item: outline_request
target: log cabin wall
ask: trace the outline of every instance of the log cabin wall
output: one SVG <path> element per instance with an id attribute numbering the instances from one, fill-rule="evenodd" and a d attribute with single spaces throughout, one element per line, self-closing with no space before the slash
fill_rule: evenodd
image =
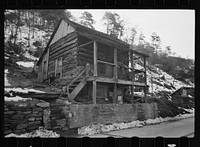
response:
<path id="1" fill-rule="evenodd" d="M 41 82 L 45 79 L 47 78 L 47 73 L 48 67 L 47 63 L 48 65 L 48 50 L 44 55 L 41 62 L 39 66 L 39 70 L 37 71 L 39 71 L 38 76 L 38 81 Z"/>
<path id="2" fill-rule="evenodd" d="M 54 43 L 49 47 L 49 62 L 48 73 L 48 77 L 55 76 L 55 72 L 56 64 L 59 61 L 61 62 L 61 74 L 59 74 L 59 75 L 61 79 L 72 78 L 74 77 L 74 70 L 76 69 L 78 62 L 77 58 L 78 44 L 77 33 L 75 32 L 73 32 L 60 39 Z M 57 65 L 59 65 L 58 63 Z M 56 61 L 57 59 L 57 62 Z"/>
<path id="3" fill-rule="evenodd" d="M 86 66 L 86 63 L 90 63 L 90 66 L 93 67 L 93 64 L 94 62 L 93 62 L 93 43 L 92 40 L 85 37 L 82 37 L 82 36 L 78 36 L 78 45 L 79 47 L 78 47 L 78 66 Z M 84 45 L 84 44 L 87 44 L 87 45 Z M 90 41 L 91 43 L 89 43 Z M 88 42 L 89 44 L 87 44 Z M 83 44 L 84 46 L 82 46 Z"/>

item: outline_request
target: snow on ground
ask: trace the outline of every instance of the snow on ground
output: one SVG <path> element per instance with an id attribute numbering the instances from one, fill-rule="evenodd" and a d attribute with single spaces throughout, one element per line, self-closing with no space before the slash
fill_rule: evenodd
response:
<path id="1" fill-rule="evenodd" d="M 11 85 L 8 80 L 7 77 L 7 73 L 9 73 L 7 68 L 6 70 L 5 68 L 4 73 L 4 86 L 11 86 Z"/>
<path id="2" fill-rule="evenodd" d="M 31 69 L 34 65 L 34 63 L 33 62 L 29 62 L 20 61 L 16 62 L 17 64 L 28 68 L 31 67 Z"/>
<path id="3" fill-rule="evenodd" d="M 22 100 L 20 101 L 32 100 L 32 98 L 23 98 L 19 96 L 11 97 L 4 96 L 4 100 L 7 101 L 17 101 Z"/>
<path id="4" fill-rule="evenodd" d="M 25 57 L 33 60 L 38 60 L 40 59 L 31 55 L 27 52 L 25 52 L 24 55 Z"/>
<path id="5" fill-rule="evenodd" d="M 4 136 L 7 138 L 12 137 L 27 138 L 37 137 L 46 138 L 57 138 L 61 136 L 55 132 L 48 130 L 44 129 L 43 127 L 39 127 L 38 129 L 29 133 L 26 133 L 19 135 L 12 133 L 8 135 Z"/>
<path id="6" fill-rule="evenodd" d="M 194 116 L 194 109 L 186 109 L 192 113 L 188 114 L 180 114 L 174 117 L 169 117 L 163 118 L 161 117 L 153 119 L 148 119 L 145 121 L 140 121 L 138 120 L 127 123 L 116 123 L 109 125 L 98 124 L 94 125 L 84 126 L 78 129 L 78 134 L 81 135 L 92 135 L 104 132 L 107 132 L 117 130 L 130 128 L 137 127 L 141 127 L 145 125 L 159 124 L 160 123 L 164 122 L 177 120 Z"/>
<path id="7" fill-rule="evenodd" d="M 25 89 L 19 88 L 4 88 L 4 90 L 8 92 L 11 91 L 20 92 L 24 93 L 33 92 L 42 93 L 46 93 L 43 91 L 33 89 L 23 88 Z"/>

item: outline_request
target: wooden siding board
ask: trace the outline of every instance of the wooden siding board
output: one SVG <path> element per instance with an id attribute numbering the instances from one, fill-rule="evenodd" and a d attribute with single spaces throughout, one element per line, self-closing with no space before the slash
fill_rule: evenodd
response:
<path id="1" fill-rule="evenodd" d="M 52 40 L 50 44 L 50 45 L 57 41 L 61 38 L 62 38 L 68 34 L 75 31 L 75 29 L 65 21 L 63 20 L 62 20 L 59 27 Z"/>

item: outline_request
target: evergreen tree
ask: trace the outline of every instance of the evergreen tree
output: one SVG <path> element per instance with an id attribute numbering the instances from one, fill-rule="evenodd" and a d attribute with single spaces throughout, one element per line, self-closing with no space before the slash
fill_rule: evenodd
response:
<path id="1" fill-rule="evenodd" d="M 95 29 L 93 26 L 95 22 L 91 13 L 84 11 L 86 12 L 82 13 L 82 16 L 80 18 L 80 24 L 82 24 L 82 25 L 92 29 Z"/>
<path id="2" fill-rule="evenodd" d="M 151 36 L 152 45 L 154 48 L 157 55 L 158 50 L 161 49 L 161 40 L 160 36 L 157 35 L 157 33 L 153 32 Z"/>
<path id="3" fill-rule="evenodd" d="M 122 35 L 123 37 L 124 28 L 123 24 L 123 20 L 121 20 L 119 15 L 116 13 L 106 12 L 103 17 L 102 20 L 104 21 L 104 25 L 106 25 L 107 33 L 108 34 L 112 36 L 117 38 L 121 38 Z"/>

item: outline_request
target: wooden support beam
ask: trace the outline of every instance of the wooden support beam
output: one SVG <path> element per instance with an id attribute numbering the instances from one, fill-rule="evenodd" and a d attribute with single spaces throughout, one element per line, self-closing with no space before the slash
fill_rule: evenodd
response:
<path id="1" fill-rule="evenodd" d="M 144 77 L 145 81 L 144 94 L 144 99 L 146 103 L 147 90 L 147 83 L 146 70 L 146 58 L 144 56 L 144 70 L 145 68 Z"/>
<path id="2" fill-rule="evenodd" d="M 133 85 L 131 85 L 131 101 L 132 105 L 134 101 L 134 96 Z"/>
<path id="3" fill-rule="evenodd" d="M 114 89 L 113 93 L 114 91 L 113 96 L 113 103 L 116 103 L 117 101 L 117 85 L 118 84 L 114 83 Z"/>
<path id="4" fill-rule="evenodd" d="M 131 68 L 132 68 L 131 75 L 132 73 L 131 79 L 134 83 L 135 79 L 135 76 L 133 64 L 133 54 L 134 53 L 130 52 L 130 56 Z M 133 85 L 131 85 L 131 101 L 132 105 L 134 101 L 134 92 Z"/>
<path id="5" fill-rule="evenodd" d="M 97 93 L 96 87 L 97 89 L 97 84 L 95 80 L 93 82 L 93 104 L 96 104 L 96 91 Z"/>
<path id="6" fill-rule="evenodd" d="M 114 72 L 114 76 L 116 80 L 118 78 L 118 74 L 117 71 L 118 73 L 117 66 L 117 48 L 114 48 L 114 66 L 115 64 Z"/>
<path id="7" fill-rule="evenodd" d="M 98 63 L 102 63 L 114 66 L 116 65 L 113 63 L 103 61 L 99 60 L 97 60 Z"/>
<path id="8" fill-rule="evenodd" d="M 94 54 L 93 59 L 94 57 L 94 77 L 98 76 L 97 75 L 97 44 L 95 40 L 94 43 Z M 97 87 L 96 78 L 94 78 L 93 83 L 93 104 L 96 104 L 96 95 L 97 89 L 96 91 Z"/>
<path id="9" fill-rule="evenodd" d="M 56 78 L 57 70 L 57 64 L 58 60 L 56 58 L 55 67 L 55 76 Z"/>
<path id="10" fill-rule="evenodd" d="M 93 43 L 93 41 L 89 41 L 89 42 L 82 44 L 78 46 L 79 48 L 87 45 Z"/>
<path id="11" fill-rule="evenodd" d="M 93 55 L 94 61 L 94 76 L 97 76 L 97 44 L 95 40 L 94 42 L 94 57 Z"/>

